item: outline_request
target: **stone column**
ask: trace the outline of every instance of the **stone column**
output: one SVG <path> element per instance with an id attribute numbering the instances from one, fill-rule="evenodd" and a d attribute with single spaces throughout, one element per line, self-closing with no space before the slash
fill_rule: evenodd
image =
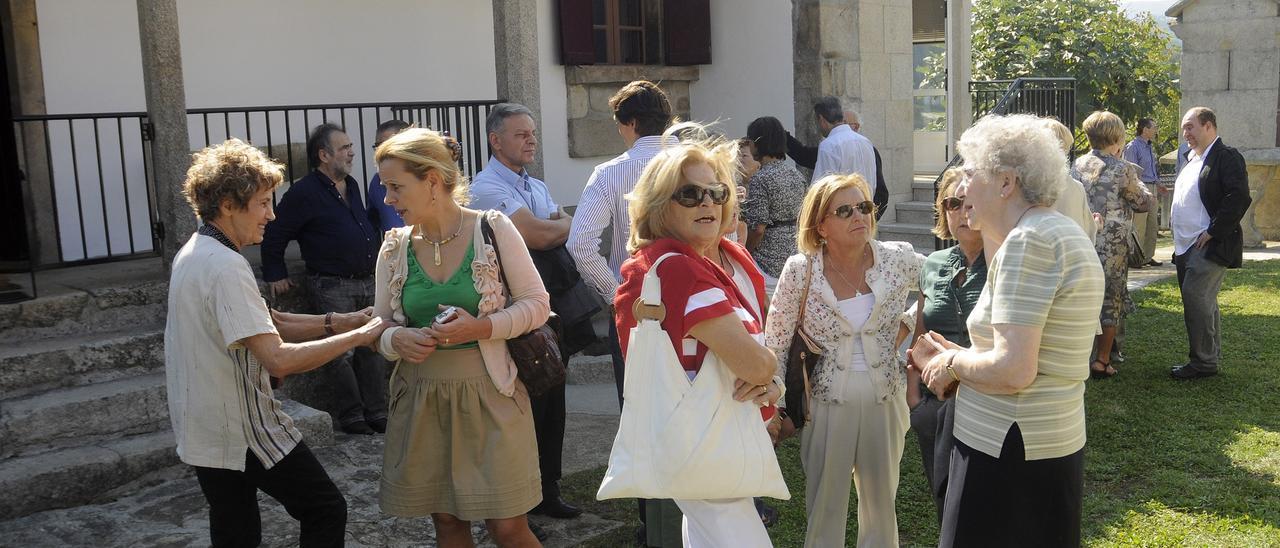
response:
<path id="1" fill-rule="evenodd" d="M 539 67 L 537 54 L 539 50 L 537 25 L 538 17 L 536 0 L 493 0 L 494 39 L 497 98 L 525 105 L 532 111 L 535 123 L 541 131 Z M 526 168 L 532 176 L 543 178 L 542 151 L 540 147 L 533 163 Z"/>
<path id="2" fill-rule="evenodd" d="M 947 2 L 946 36 L 948 85 L 947 94 L 947 143 L 949 156 L 954 156 L 956 152 L 954 147 L 961 134 L 972 125 L 972 97 L 967 86 L 972 77 L 972 2 L 968 0 L 953 0 Z"/>
<path id="3" fill-rule="evenodd" d="M 817 143 L 820 137 L 815 126 L 812 105 L 818 97 L 829 95 L 839 97 L 844 107 L 856 110 L 861 117 L 861 132 L 873 142 L 881 154 L 885 176 L 892 202 L 910 198 L 914 170 L 912 134 L 912 4 L 910 0 L 793 0 L 794 90 L 797 137 L 808 143 Z"/>
<path id="4" fill-rule="evenodd" d="M 34 259 L 43 265 L 58 262 L 60 243 L 57 238 L 48 156 L 43 125 L 39 123 L 22 123 L 17 133 L 19 162 L 26 179 L 25 204 L 28 236 L 32 242 Z M 46 113 L 42 63 L 39 45 L 39 30 L 35 0 L 8 0 L 3 17 L 5 48 L 8 57 L 6 61 L 13 70 L 10 80 L 14 114 L 34 115 Z"/>
<path id="5" fill-rule="evenodd" d="M 188 127 L 176 0 L 137 0 L 144 84 L 149 122 L 153 128 L 151 144 L 151 174 L 155 190 L 160 222 L 164 225 L 161 247 L 165 265 L 169 265 L 177 251 L 196 228 L 196 218 L 180 192 L 190 163 Z"/>

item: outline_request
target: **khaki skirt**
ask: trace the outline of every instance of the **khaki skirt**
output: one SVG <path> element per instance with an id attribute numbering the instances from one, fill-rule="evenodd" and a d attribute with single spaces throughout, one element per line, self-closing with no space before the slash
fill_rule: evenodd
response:
<path id="1" fill-rule="evenodd" d="M 379 505 L 384 513 L 409 518 L 444 512 L 466 521 L 509 518 L 523 515 L 542 500 L 536 441 L 528 394 L 519 380 L 512 398 L 499 394 L 486 370 L 481 353 L 475 348 L 452 350 L 436 350 L 421 364 L 402 362 L 390 382 L 391 395 Z"/>

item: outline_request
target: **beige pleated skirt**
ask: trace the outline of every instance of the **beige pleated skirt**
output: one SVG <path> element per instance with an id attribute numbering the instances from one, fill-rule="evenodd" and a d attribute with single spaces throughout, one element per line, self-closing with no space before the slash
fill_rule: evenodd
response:
<path id="1" fill-rule="evenodd" d="M 466 521 L 509 518 L 524 514 L 541 501 L 541 484 L 535 435 L 528 394 L 519 380 L 513 398 L 499 394 L 486 370 L 479 348 L 434 351 L 423 364 L 401 363 L 390 382 L 391 394 L 380 497 L 381 511 L 397 516 L 415 517 L 444 512 Z"/>

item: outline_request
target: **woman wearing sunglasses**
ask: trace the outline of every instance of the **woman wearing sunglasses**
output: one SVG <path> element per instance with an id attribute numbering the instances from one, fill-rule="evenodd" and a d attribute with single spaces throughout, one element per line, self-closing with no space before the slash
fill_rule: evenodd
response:
<path id="1" fill-rule="evenodd" d="M 970 227 L 981 231 L 989 264 L 987 283 L 967 320 L 970 342 L 968 349 L 931 332 L 908 352 L 934 394 L 954 394 L 953 444 L 939 546 L 1078 546 L 1080 541 L 1085 433 L 1084 382 L 1088 377 L 1088 360 L 1103 294 L 1103 273 L 1092 244 L 1075 223 L 1052 209 L 1067 178 L 1065 156 L 1051 135 L 1033 115 L 986 116 L 963 134 L 956 146 L 966 165 L 960 191 L 965 197 L 965 215 Z"/>
<path id="2" fill-rule="evenodd" d="M 801 206 L 797 242 L 801 253 L 788 258 L 771 303 L 764 341 L 778 356 L 779 375 L 785 378 L 786 359 L 801 309 L 805 307 L 803 330 L 824 350 L 810 381 L 810 421 L 801 431 L 801 459 L 805 471 L 808 520 L 805 547 L 844 546 L 851 475 L 858 493 L 858 546 L 897 546 L 898 540 L 895 504 L 899 469 L 908 422 L 903 366 L 894 345 L 909 292 L 915 289 L 924 258 L 906 242 L 882 242 L 875 240 L 875 209 L 867 182 L 859 174 L 826 176 L 810 187 Z"/>
<path id="3" fill-rule="evenodd" d="M 743 248 L 720 237 L 737 220 L 733 215 L 736 190 L 732 187 L 736 147 L 734 142 L 716 144 L 689 139 L 687 132 L 681 143 L 663 150 L 648 163 L 628 200 L 631 223 L 629 248 L 634 255 L 621 266 L 622 281 L 615 299 L 617 329 L 623 354 L 627 355 L 631 330 L 637 323 L 632 307 L 641 294 L 641 285 L 652 264 L 668 253 L 676 253 L 657 266 L 665 315 L 661 322 L 686 373 L 692 381 L 708 356 L 714 354 L 738 380 L 735 399 L 763 404 L 767 421 L 777 410 L 771 406 L 781 395 L 781 381 L 773 377 L 776 363 L 773 353 L 759 342 L 764 323 L 758 308 L 749 304 L 764 302 L 763 280 L 758 270 L 748 271 L 754 295 L 744 295 L 729 274 L 719 266 L 721 253 L 738 263 L 747 265 L 752 261 Z M 683 514 L 683 546 L 770 546 L 769 538 L 750 496 L 738 499 L 675 500 Z M 667 132 L 682 130 L 683 124 Z"/>
<path id="4" fill-rule="evenodd" d="M 919 335 L 932 331 L 961 346 L 968 346 L 970 342 L 966 322 L 969 312 L 973 310 L 986 281 L 987 268 L 981 232 L 970 227 L 964 213 L 966 196 L 959 191 L 963 173 L 957 167 L 945 171 L 938 189 L 934 234 L 939 238 L 958 241 L 957 245 L 930 254 L 921 270 L 919 279 L 920 295 L 915 316 L 915 333 Z M 918 369 L 907 367 L 906 400 L 910 409 L 910 422 L 919 443 L 924 470 L 932 491 L 940 521 L 945 497 L 951 450 L 951 427 L 954 410 L 953 399 L 940 399 L 921 383 Z"/>

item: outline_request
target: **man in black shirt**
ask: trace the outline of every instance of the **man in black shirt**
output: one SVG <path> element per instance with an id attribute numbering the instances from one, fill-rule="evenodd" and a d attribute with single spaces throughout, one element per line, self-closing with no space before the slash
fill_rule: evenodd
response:
<path id="1" fill-rule="evenodd" d="M 354 152 L 352 141 L 340 126 L 325 122 L 314 129 L 307 141 L 308 160 L 312 171 L 292 184 L 276 207 L 276 219 L 267 226 L 261 249 L 264 279 L 269 283 L 273 296 L 292 288 L 284 258 L 285 249 L 290 241 L 297 239 L 313 293 L 316 310 L 343 312 L 360 310 L 372 305 L 374 296 L 373 272 L 381 238 L 364 205 L 360 185 L 351 175 Z M 369 434 L 384 432 L 386 423 L 385 360 L 370 349 L 362 347 L 346 353 L 335 361 L 332 368 L 339 375 L 336 387 L 337 408 L 329 411 L 336 416 L 340 427 L 348 433 Z"/>

